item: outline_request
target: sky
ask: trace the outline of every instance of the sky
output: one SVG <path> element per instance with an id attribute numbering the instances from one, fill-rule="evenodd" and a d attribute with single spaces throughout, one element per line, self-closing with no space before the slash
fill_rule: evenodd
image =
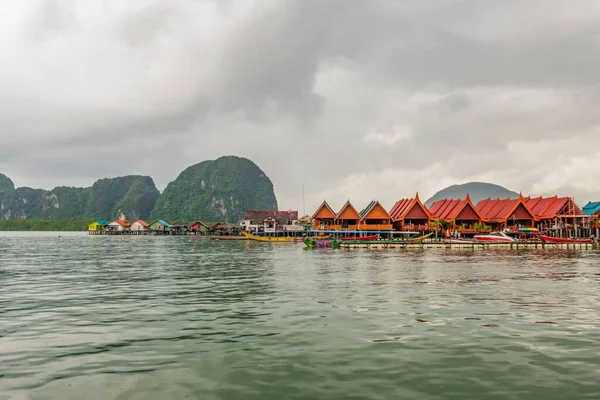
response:
<path id="1" fill-rule="evenodd" d="M 187 166 L 224 155 L 244 156 L 256 162 L 273 181 L 280 208 L 312 213 L 325 198 L 336 209 L 349 199 L 359 208 L 376 198 L 389 209 L 398 198 L 411 197 L 418 191 L 423 200 L 447 185 L 472 181 L 493 182 L 524 194 L 573 196 L 578 203 L 600 199 L 600 80 L 600 1 L 578 0 L 576 8 L 563 0 L 526 1 L 518 0 L 363 0 L 262 0 L 144 0 L 134 1 L 22 0 L 0 2 L 0 170 L 18 185 L 50 189 L 57 185 L 88 186 L 98 179 L 132 174 L 151 175 L 160 191 Z"/>

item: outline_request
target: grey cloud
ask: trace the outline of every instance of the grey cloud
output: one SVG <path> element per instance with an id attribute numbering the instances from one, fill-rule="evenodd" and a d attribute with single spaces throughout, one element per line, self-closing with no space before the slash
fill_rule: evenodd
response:
<path id="1" fill-rule="evenodd" d="M 483 177 L 525 192 L 552 190 L 551 170 L 566 171 L 555 184 L 556 190 L 572 190 L 577 196 L 600 197 L 593 188 L 594 174 L 567 187 L 562 182 L 576 176 L 577 167 L 565 167 L 577 157 L 598 170 L 598 150 L 588 143 L 596 141 L 600 119 L 594 107 L 600 95 L 596 77 L 600 61 L 600 10 L 593 1 L 582 1 L 577 8 L 558 0 L 540 3 L 509 0 L 500 2 L 472 1 L 258 1 L 196 2 L 191 0 L 130 2 L 107 1 L 99 9 L 88 3 L 58 1 L 5 3 L 0 6 L 0 66 L 0 129 L 0 172 L 16 172 L 17 184 L 48 187 L 58 184 L 90 184 L 97 178 L 135 173 L 151 175 L 161 188 L 188 165 L 224 154 L 247 156 L 257 162 L 273 180 L 283 208 L 300 208 L 299 188 L 305 183 L 309 209 L 327 194 L 340 203 L 349 197 L 360 203 L 378 197 L 391 201 L 419 190 L 424 198 L 443 185 Z M 87 154 L 92 154 L 104 162 L 86 164 Z M 169 159 L 168 163 L 154 161 L 158 151 Z M 4 22 L 1 15 L 18 16 Z"/>

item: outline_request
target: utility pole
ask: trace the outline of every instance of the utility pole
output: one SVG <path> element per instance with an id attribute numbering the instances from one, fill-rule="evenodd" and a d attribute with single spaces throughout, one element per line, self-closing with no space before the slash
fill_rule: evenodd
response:
<path id="1" fill-rule="evenodd" d="M 304 216 L 306 215 L 305 210 L 305 194 L 304 183 L 302 186 L 302 199 L 303 205 L 302 216 Z"/>

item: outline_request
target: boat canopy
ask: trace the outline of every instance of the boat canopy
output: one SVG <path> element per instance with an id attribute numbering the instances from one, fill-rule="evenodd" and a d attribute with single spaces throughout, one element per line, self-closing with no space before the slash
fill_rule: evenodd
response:
<path id="1" fill-rule="evenodd" d="M 358 234 L 362 235 L 367 234 L 402 234 L 409 235 L 420 234 L 420 232 L 414 231 L 392 231 L 370 230 L 362 230 L 358 231 L 342 230 L 308 230 L 307 233 L 320 233 L 351 234 Z"/>
<path id="2" fill-rule="evenodd" d="M 538 232 L 540 231 L 536 228 L 530 227 L 521 227 L 517 229 L 521 232 Z"/>

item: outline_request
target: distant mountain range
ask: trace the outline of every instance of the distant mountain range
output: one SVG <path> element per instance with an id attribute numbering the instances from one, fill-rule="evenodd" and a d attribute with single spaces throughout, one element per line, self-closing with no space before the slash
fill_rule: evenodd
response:
<path id="1" fill-rule="evenodd" d="M 277 210 L 277 203 L 272 182 L 257 165 L 248 159 L 232 156 L 224 156 L 216 160 L 206 161 L 187 168 L 172 182 L 166 188 L 162 194 L 158 191 L 152 178 L 148 176 L 129 176 L 101 179 L 88 188 L 66 187 L 58 187 L 51 190 L 35 189 L 27 187 L 15 188 L 13 182 L 6 176 L 0 173 L 0 219 L 59 220 L 80 220 L 125 218 L 130 220 L 154 218 L 162 218 L 174 221 L 185 221 L 199 219 L 210 221 L 239 221 L 246 209 L 260 209 Z"/>
<path id="2" fill-rule="evenodd" d="M 444 199 L 464 199 L 468 193 L 473 203 L 477 203 L 481 200 L 489 198 L 517 198 L 520 194 L 495 184 L 480 182 L 470 182 L 465 184 L 452 185 L 439 191 L 426 201 L 426 206 L 430 206 L 436 201 Z"/>

